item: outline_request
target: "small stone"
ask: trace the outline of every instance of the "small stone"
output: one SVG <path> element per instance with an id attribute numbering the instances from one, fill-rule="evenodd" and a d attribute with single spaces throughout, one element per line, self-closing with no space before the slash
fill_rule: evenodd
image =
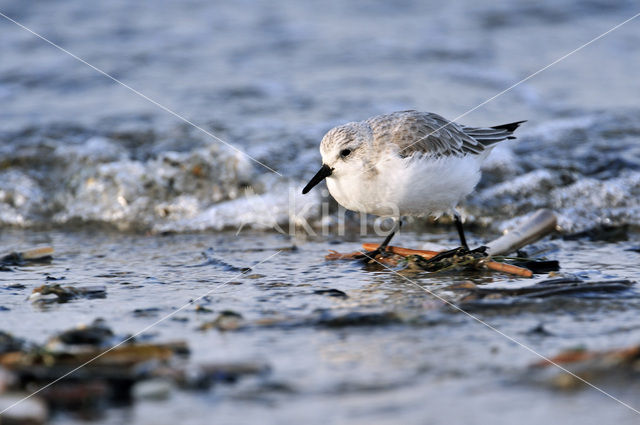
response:
<path id="1" fill-rule="evenodd" d="M 34 289 L 33 292 L 29 298 L 32 302 L 39 302 L 43 303 L 50 302 L 56 302 L 63 303 L 76 298 L 106 298 L 106 286 L 102 285 L 82 286 L 67 286 L 63 287 L 58 284 L 46 284 Z"/>
<path id="2" fill-rule="evenodd" d="M 161 309 L 157 307 L 150 307 L 148 308 L 142 308 L 133 310 L 133 315 L 137 317 L 156 317 L 161 311 Z"/>
<path id="3" fill-rule="evenodd" d="M 158 401 L 167 400 L 171 394 L 172 384 L 168 381 L 164 379 L 152 379 L 139 382 L 134 385 L 132 389 L 132 394 L 135 399 L 154 400 Z"/>
<path id="4" fill-rule="evenodd" d="M 214 320 L 201 324 L 198 328 L 198 330 L 205 331 L 213 328 L 217 329 L 221 331 L 230 331 L 238 329 L 244 325 L 244 320 L 241 314 L 235 312 L 230 310 L 223 310 Z"/>
<path id="5" fill-rule="evenodd" d="M 201 305 L 197 305 L 195 309 L 195 312 L 198 313 L 211 313 L 214 311 L 210 309 Z"/>
<path id="6" fill-rule="evenodd" d="M 315 294 L 341 298 L 348 298 L 348 295 L 344 292 L 340 290 L 332 288 L 328 289 L 324 289 L 316 290 L 313 293 Z"/>

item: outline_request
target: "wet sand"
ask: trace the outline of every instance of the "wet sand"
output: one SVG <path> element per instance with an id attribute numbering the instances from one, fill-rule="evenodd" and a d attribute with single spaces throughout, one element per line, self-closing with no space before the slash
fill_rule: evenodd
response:
<path id="1" fill-rule="evenodd" d="M 295 240 L 276 234 L 255 233 L 236 236 L 230 233 L 145 236 L 89 231 L 73 232 L 2 231 L 3 242 L 14 247 L 48 244 L 57 249 L 52 264 L 19 267 L 0 275 L 3 297 L 2 328 L 20 337 L 40 343 L 68 328 L 102 317 L 116 334 L 132 334 L 203 294 L 209 295 L 146 332 L 145 340 L 156 342 L 185 340 L 192 351 L 187 364 L 243 362 L 268 365 L 269 373 L 242 378 L 234 383 L 219 383 L 209 390 L 197 392 L 172 389 L 168 403 L 140 400 L 127 407 L 107 409 L 96 423 L 117 423 L 125 418 L 134 423 L 201 423 L 208 417 L 232 423 L 242 411 L 242 420 L 272 423 L 295 419 L 311 423 L 331 422 L 422 423 L 474 422 L 480 414 L 482 422 L 511 423 L 517 416 L 522 423 L 536 423 L 547 418 L 594 423 L 615 419 L 620 423 L 634 423 L 636 414 L 593 390 L 560 391 L 552 384 L 556 371 L 534 372 L 528 367 L 540 358 L 441 302 L 391 271 L 346 261 L 328 263 L 322 258 L 329 248 L 347 252 L 358 247 L 358 243 Z M 638 289 L 634 285 L 630 290 L 616 293 L 565 295 L 476 306 L 471 310 L 477 317 L 547 357 L 576 346 L 594 350 L 626 347 L 639 341 Z M 563 273 L 589 280 L 638 279 L 638 253 L 625 250 L 638 246 L 637 233 L 631 241 L 616 243 L 552 240 L 539 243 L 549 257 L 560 261 Z M 455 302 L 459 296 L 447 286 L 468 281 L 491 288 L 527 286 L 548 278 L 547 273 L 525 280 L 488 272 L 402 273 L 413 282 Z M 27 299 L 34 288 L 53 281 L 66 285 L 106 285 L 107 295 L 102 299 L 77 299 L 63 304 L 31 302 Z M 602 382 L 604 390 L 633 404 L 637 389 L 630 378 Z M 397 241 L 405 246 L 416 246 L 427 240 L 451 243 L 454 234 L 402 233 Z M 226 310 L 242 316 L 238 329 L 201 328 Z M 60 414 L 52 423 L 71 423 L 73 415 Z M 7 289 L 18 282 L 23 289 Z M 253 267 L 243 274 L 242 267 Z"/>

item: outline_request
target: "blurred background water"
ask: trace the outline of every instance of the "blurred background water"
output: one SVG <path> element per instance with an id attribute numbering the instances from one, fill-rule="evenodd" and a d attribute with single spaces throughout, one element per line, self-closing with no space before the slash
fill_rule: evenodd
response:
<path id="1" fill-rule="evenodd" d="M 287 222 L 288 186 L 298 188 L 319 165 L 318 144 L 324 133 L 335 125 L 397 110 L 412 109 L 437 112 L 451 120 L 633 15 L 634 2 L 584 1 L 498 2 L 482 5 L 471 2 L 334 2 L 312 4 L 257 2 L 111 2 L 89 6 L 83 1 L 45 2 L 1 2 L 3 13 L 281 173 L 275 174 L 3 18 L 1 25 L 0 108 L 0 224 L 26 227 L 55 224 L 104 223 L 120 229 L 178 231 L 237 227 L 239 212 L 260 201 L 275 211 L 273 221 Z M 560 211 L 565 229 L 582 230 L 600 222 L 639 224 L 638 77 L 640 33 L 633 21 L 462 118 L 462 123 L 481 126 L 527 119 L 517 142 L 500 145 L 489 162 L 481 193 L 466 204 L 469 221 L 493 222 L 546 205 Z M 320 217 L 319 198 L 311 195 L 297 201 L 315 204 L 306 217 Z M 242 217 L 249 223 L 260 223 L 259 211 Z"/>
<path id="2" fill-rule="evenodd" d="M 334 238 L 292 239 L 268 230 L 275 224 L 288 225 L 291 196 L 304 217 L 317 229 L 322 222 L 321 205 L 327 194 L 299 195 L 299 190 L 320 164 L 318 145 L 324 133 L 335 125 L 397 110 L 416 109 L 455 118 L 640 11 L 636 2 L 596 0 L 457 2 L 267 1 L 206 2 L 201 0 L 140 2 L 0 1 L 1 12 L 277 171 L 270 171 L 0 16 L 0 247 L 4 252 L 46 242 L 58 250 L 53 264 L 0 275 L 2 284 L 22 282 L 26 288 L 3 293 L 2 329 L 39 341 L 71 325 L 103 317 L 120 332 L 135 332 L 151 321 L 131 314 L 134 309 L 156 307 L 166 313 L 234 275 L 223 267 L 189 268 L 202 262 L 200 251 L 212 246 L 217 259 L 238 266 L 253 265 L 281 247 L 299 246 L 256 268 L 263 276 L 220 291 L 210 301 L 214 310 L 233 309 L 252 319 L 282 315 L 302 324 L 235 333 L 195 332 L 200 316 L 189 310 L 185 321 L 166 322 L 154 329 L 156 339 L 188 338 L 195 359 L 259 358 L 273 367 L 269 378 L 216 389 L 207 395 L 175 393 L 170 404 L 144 403 L 105 415 L 103 423 L 203 423 L 215 418 L 223 423 L 246 422 L 279 423 L 292 418 L 309 423 L 443 423 L 636 422 L 633 412 L 591 391 L 559 395 L 522 377 L 527 364 L 537 359 L 508 341 L 443 308 L 427 294 L 407 287 L 398 276 L 365 270 L 351 264 L 328 265 L 321 260 Z M 485 126 L 527 119 L 516 140 L 498 146 L 489 158 L 479 189 L 461 207 L 469 223 L 493 236 L 536 208 L 548 207 L 558 212 L 563 235 L 602 228 L 622 229 L 623 242 L 556 239 L 544 248 L 568 270 L 588 279 L 619 277 L 637 279 L 637 245 L 640 220 L 640 21 L 632 21 L 460 119 L 463 124 Z M 547 302 L 507 315 L 488 309 L 482 317 L 548 355 L 577 344 L 598 350 L 637 342 L 640 338 L 636 291 L 616 299 Z M 72 283 L 108 283 L 107 299 L 80 301 L 40 310 L 24 300 L 33 287 L 41 285 L 47 274 L 62 274 Z M 312 318 L 321 312 L 395 312 L 404 319 L 381 326 L 326 330 Z M 456 239 L 449 229 L 427 227 L 431 233 L 404 232 L 398 242 L 411 246 L 428 241 L 448 245 Z M 436 287 L 471 278 L 476 283 L 514 284 L 509 278 L 482 276 L 417 277 L 419 283 Z M 624 382 L 607 388 L 632 404 L 640 399 Z M 318 296 L 312 290 L 329 286 L 347 292 L 347 299 Z M 99 277 L 105 271 L 130 273 L 125 281 Z M 528 332 L 542 322 L 552 329 L 548 337 Z M 342 244 L 339 250 L 352 251 L 357 244 Z"/>

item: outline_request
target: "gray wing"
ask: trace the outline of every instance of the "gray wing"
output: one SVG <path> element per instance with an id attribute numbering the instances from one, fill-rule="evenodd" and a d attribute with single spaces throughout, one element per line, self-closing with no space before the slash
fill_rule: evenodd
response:
<path id="1" fill-rule="evenodd" d="M 435 156 L 462 156 L 472 154 L 476 155 L 482 153 L 486 147 L 503 140 L 513 138 L 512 133 L 517 126 L 508 125 L 491 128 L 476 128 L 463 126 L 452 122 L 436 114 L 413 111 L 403 111 L 371 118 L 367 121 L 373 131 L 375 143 L 382 144 L 390 141 L 396 145 L 401 156 L 410 156 L 416 153 L 428 154 Z"/>

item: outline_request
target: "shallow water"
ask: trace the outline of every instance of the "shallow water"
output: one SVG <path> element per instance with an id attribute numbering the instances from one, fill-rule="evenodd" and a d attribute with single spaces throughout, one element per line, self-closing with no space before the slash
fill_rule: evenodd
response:
<path id="1" fill-rule="evenodd" d="M 335 125 L 397 110 L 414 109 L 436 112 L 452 120 L 636 13 L 633 2 L 508 2 L 479 5 L 469 0 L 446 5 L 407 1 L 399 5 L 333 1 L 321 6 L 255 1 L 216 4 L 200 1 L 165 1 L 161 7 L 120 1 L 90 7 L 80 0 L 51 3 L 0 1 L 0 10 L 106 72 L 280 173 L 279 176 L 4 19 L 0 19 L 0 138 L 0 224 L 25 227 L 100 222 L 122 230 L 181 231 L 234 228 L 242 224 L 261 229 L 288 222 L 296 213 L 315 223 L 321 220 L 321 194 L 299 195 L 300 189 L 320 164 L 317 147 L 324 133 Z M 543 206 L 555 209 L 566 231 L 583 230 L 599 223 L 640 225 L 639 82 L 635 71 L 640 59 L 640 35 L 633 21 L 461 118 L 463 124 L 484 126 L 529 119 L 517 134 L 520 139 L 499 145 L 487 163 L 480 193 L 468 201 L 463 210 L 469 221 L 500 228 L 502 221 Z M 294 196 L 299 209 L 290 213 L 288 206 Z M 266 219 L 262 210 L 272 211 Z"/>
<path id="2" fill-rule="evenodd" d="M 350 262 L 324 262 L 326 249 L 353 250 L 359 245 L 350 242 L 293 240 L 279 235 L 256 233 L 237 236 L 231 233 L 140 236 L 94 232 L 63 232 L 3 231 L 3 243 L 12 248 L 47 243 L 57 248 L 53 264 L 24 267 L 0 275 L 2 286 L 22 282 L 24 289 L 2 289 L 2 327 L 37 343 L 65 329 L 102 317 L 117 334 L 135 333 L 188 303 L 186 308 L 149 330 L 145 336 L 156 342 L 185 339 L 192 350 L 191 363 L 242 361 L 265 363 L 272 369 L 266 376 L 244 378 L 234 384 L 220 384 L 203 393 L 174 390 L 168 403 L 140 401 L 127 408 L 109 409 L 97 423 L 119 423 L 125 418 L 133 423 L 199 423 L 214 417 L 223 423 L 236 421 L 240 414 L 243 422 L 279 423 L 293 419 L 308 422 L 445 423 L 460 422 L 533 423 L 550 418 L 593 424 L 614 419 L 620 423 L 636 423 L 636 414 L 592 389 L 560 393 L 543 377 L 527 368 L 540 358 L 469 317 L 450 308 L 419 287 L 454 301 L 457 295 L 445 287 L 468 280 L 493 287 L 520 286 L 544 279 L 545 274 L 525 281 L 490 273 L 395 273 Z M 547 357 L 569 348 L 607 349 L 627 346 L 640 340 L 640 293 L 636 289 L 597 297 L 563 296 L 540 299 L 511 308 L 488 306 L 471 310 L 476 317 Z M 638 253 L 624 250 L 637 245 L 637 240 L 615 244 L 557 240 L 544 243 L 550 257 L 560 260 L 563 270 L 593 281 L 620 278 L 638 279 Z M 43 305 L 26 300 L 32 289 L 45 283 L 46 276 L 65 278 L 56 283 L 75 285 L 106 284 L 107 298 Z M 225 309 L 241 314 L 248 325 L 236 331 L 196 330 Z M 639 391 L 630 379 L 599 383 L 605 391 L 634 405 Z M 427 239 L 450 243 L 442 234 L 403 233 L 397 242 L 414 247 Z M 357 318 L 342 327 L 329 320 L 352 314 L 377 316 L 375 325 L 359 325 Z M 313 291 L 332 288 L 346 292 L 347 298 L 318 294 Z M 212 313 L 197 313 L 196 304 L 211 309 Z M 134 313 L 136 309 L 153 309 L 147 316 Z M 254 267 L 250 273 L 242 275 L 238 268 Z M 69 423 L 69 416 L 58 416 L 59 423 Z M 533 331 L 541 323 L 547 333 Z M 207 293 L 206 298 L 187 303 Z"/>
<path id="3" fill-rule="evenodd" d="M 457 313 L 418 285 L 454 302 L 459 295 L 445 287 L 465 281 L 496 287 L 529 285 L 547 276 L 525 281 L 493 273 L 398 274 L 353 263 L 323 261 L 326 250 L 354 251 L 362 240 L 353 232 L 337 237 L 337 209 L 320 190 L 301 197 L 300 189 L 321 163 L 317 147 L 325 131 L 338 124 L 396 110 L 419 109 L 455 118 L 638 12 L 634 1 L 451 2 L 447 4 L 411 1 L 384 3 L 334 1 L 319 3 L 248 1 L 215 4 L 199 0 L 134 3 L 119 0 L 90 5 L 80 0 L 49 2 L 0 0 L 1 11 L 279 172 L 280 177 L 0 17 L 0 254 L 44 244 L 55 247 L 54 262 L 0 273 L 0 329 L 39 343 L 64 330 L 102 316 L 118 335 L 134 333 L 172 312 L 176 315 L 152 328 L 146 336 L 156 342 L 185 339 L 192 351 L 190 362 L 245 360 L 268 363 L 272 372 L 201 392 L 173 390 L 169 402 L 136 401 L 132 406 L 108 409 L 95 423 L 236 423 L 280 423 L 296 420 L 306 423 L 636 423 L 635 413 L 590 388 L 564 393 L 527 367 L 539 357 L 463 314 Z M 619 237 L 589 233 L 572 240 L 550 239 L 537 245 L 566 272 L 589 280 L 638 279 L 638 254 L 640 215 L 639 23 L 635 20 L 465 116 L 461 123 L 481 126 L 528 119 L 515 140 L 498 146 L 489 157 L 478 190 L 461 206 L 475 245 L 487 240 L 540 207 L 556 210 L 563 235 L 606 226 Z M 474 315 L 545 356 L 580 345 L 593 350 L 625 347 L 640 342 L 637 287 L 627 291 L 589 296 L 554 297 L 504 306 L 476 304 Z M 79 299 L 63 304 L 32 303 L 28 297 L 50 275 L 64 285 L 107 285 L 106 299 Z M 419 221 L 410 224 L 394 243 L 417 248 L 424 243 L 455 246 L 455 234 L 445 223 L 432 227 Z M 248 326 L 236 331 L 196 330 L 224 309 L 240 313 Z M 633 381 L 618 377 L 596 384 L 637 408 L 640 390 Z M 319 234 L 321 225 L 334 225 L 326 236 L 304 237 L 300 227 L 308 223 Z M 193 304 L 175 314 L 175 309 L 210 291 L 199 303 L 214 313 L 197 313 Z M 273 227 L 289 228 L 289 222 L 298 223 L 298 239 L 273 232 Z M 331 287 L 346 292 L 347 298 L 313 292 Z M 52 422 L 64 424 L 81 420 L 61 413 Z M 250 276 L 239 275 L 246 266 L 255 267 Z"/>

